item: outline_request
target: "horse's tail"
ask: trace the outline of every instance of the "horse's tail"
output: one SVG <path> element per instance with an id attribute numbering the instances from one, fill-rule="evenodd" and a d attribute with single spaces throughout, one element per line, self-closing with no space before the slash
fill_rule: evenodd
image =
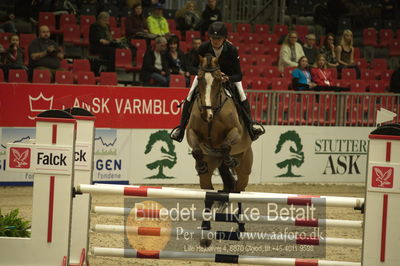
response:
<path id="1" fill-rule="evenodd" d="M 235 190 L 236 184 L 236 180 L 232 173 L 230 168 L 223 163 L 222 163 L 220 167 L 218 168 L 221 178 L 223 182 L 223 191 L 226 192 L 234 192 Z"/>

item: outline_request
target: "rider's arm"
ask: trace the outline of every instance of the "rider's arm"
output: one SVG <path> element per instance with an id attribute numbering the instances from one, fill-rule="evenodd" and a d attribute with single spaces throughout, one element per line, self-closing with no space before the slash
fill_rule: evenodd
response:
<path id="1" fill-rule="evenodd" d="M 229 76 L 229 81 L 234 82 L 238 82 L 242 80 L 242 74 L 238 52 L 236 48 L 232 46 L 231 52 L 232 66 L 232 75 Z"/>

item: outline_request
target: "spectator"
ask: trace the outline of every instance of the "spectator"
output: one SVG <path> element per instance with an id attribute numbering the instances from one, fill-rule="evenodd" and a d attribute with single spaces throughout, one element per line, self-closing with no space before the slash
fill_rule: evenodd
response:
<path id="1" fill-rule="evenodd" d="M 348 29 L 343 32 L 340 43 L 336 48 L 336 54 L 339 65 L 338 68 L 338 75 L 342 76 L 341 75 L 341 72 L 343 68 L 354 68 L 356 71 L 358 80 L 360 77 L 360 70 L 358 66 L 356 64 L 354 60 L 353 33 Z"/>
<path id="2" fill-rule="evenodd" d="M 331 34 L 333 33 L 328 33 L 325 38 L 322 46 L 320 50 L 320 53 L 324 55 L 327 61 L 327 63 L 328 67 L 333 68 L 335 68 L 339 66 L 339 64 L 337 61 L 335 50 L 335 35 Z"/>
<path id="3" fill-rule="evenodd" d="M 217 21 L 222 21 L 222 12 L 216 7 L 217 5 L 217 0 L 208 0 L 205 8 L 203 12 L 202 13 L 202 19 L 201 34 L 204 40 L 205 34 L 205 33 L 209 28 L 209 26 L 213 23 Z"/>
<path id="4" fill-rule="evenodd" d="M 39 29 L 39 37 L 31 42 L 28 49 L 30 64 L 31 69 L 48 69 L 52 73 L 53 78 L 56 70 L 64 70 L 60 68 L 61 61 L 64 57 L 64 53 L 57 44 L 57 43 L 50 39 L 50 30 L 46 25 L 42 25 Z"/>
<path id="5" fill-rule="evenodd" d="M 192 41 L 192 48 L 186 55 L 187 68 L 190 74 L 192 75 L 196 75 L 198 74 L 200 61 L 199 60 L 199 54 L 198 50 L 201 44 L 201 39 L 199 38 L 193 38 Z"/>
<path id="6" fill-rule="evenodd" d="M 169 38 L 168 42 L 168 46 L 166 55 L 169 69 L 171 74 L 177 74 L 182 75 L 185 77 L 186 83 L 186 87 L 189 87 L 190 83 L 190 74 L 187 69 L 187 65 L 186 58 L 182 50 L 179 49 L 179 38 L 174 35 Z"/>
<path id="7" fill-rule="evenodd" d="M 321 54 L 317 56 L 314 66 L 315 67 L 311 69 L 312 79 L 317 85 L 322 87 L 333 86 L 333 80 L 331 72 L 327 68 L 327 63 L 326 59 L 324 55 Z"/>
<path id="8" fill-rule="evenodd" d="M 297 42 L 297 33 L 293 31 L 289 32 L 284 41 L 281 47 L 279 60 L 278 67 L 281 72 L 283 72 L 286 67 L 297 67 L 299 59 L 303 56 L 305 56 L 302 46 Z"/>
<path id="9" fill-rule="evenodd" d="M 390 82 L 390 86 L 389 91 L 395 93 L 400 93 L 400 68 L 397 68 L 392 74 Z"/>
<path id="10" fill-rule="evenodd" d="M 8 13 L 7 19 L 4 22 L 0 23 L 0 32 L 5 32 L 17 34 L 17 30 L 15 24 L 15 17 L 14 13 Z"/>
<path id="11" fill-rule="evenodd" d="M 147 18 L 147 22 L 149 30 L 150 33 L 161 36 L 168 35 L 169 35 L 169 27 L 168 23 L 166 19 L 163 15 L 163 6 L 159 3 L 155 5 L 155 7 L 151 13 L 151 15 Z"/>
<path id="12" fill-rule="evenodd" d="M 316 56 L 320 53 L 319 52 L 315 45 L 316 39 L 316 38 L 315 34 L 310 34 L 306 35 L 306 42 L 304 43 L 303 48 L 304 53 L 308 60 L 309 65 L 313 65 L 315 61 Z"/>
<path id="13" fill-rule="evenodd" d="M 120 40 L 113 40 L 109 26 L 109 19 L 110 17 L 108 12 L 102 11 L 97 17 L 97 21 L 90 26 L 89 36 L 90 50 L 91 53 L 98 54 L 107 61 L 107 71 L 111 72 L 115 71 L 115 49 L 119 46 Z"/>
<path id="14" fill-rule="evenodd" d="M 316 85 L 316 83 L 312 82 L 311 74 L 308 68 L 309 67 L 308 63 L 308 59 L 306 56 L 302 56 L 299 61 L 298 63 L 298 67 L 297 68 L 293 70 L 292 75 L 293 79 L 292 80 L 292 85 L 294 90 L 306 90 L 314 88 Z"/>
<path id="15" fill-rule="evenodd" d="M 185 32 L 188 30 L 198 30 L 200 29 L 201 21 L 201 15 L 193 1 L 188 1 L 184 7 L 180 9 L 176 12 L 175 17 L 177 25 L 177 30 L 181 30 L 181 36 L 185 36 Z"/>
<path id="16" fill-rule="evenodd" d="M 126 23 L 126 27 L 125 36 L 130 44 L 130 39 L 148 39 L 149 37 L 149 32 L 146 20 L 143 15 L 143 10 L 142 6 L 139 2 L 138 4 L 134 4 L 132 8 L 133 11 L 130 17 L 127 18 Z"/>
<path id="17" fill-rule="evenodd" d="M 152 79 L 159 85 L 163 87 L 169 87 L 169 71 L 168 64 L 165 52 L 167 47 L 167 41 L 165 37 L 161 36 L 155 39 L 155 50 L 150 49 L 146 51 L 143 60 L 143 64 L 141 74 L 141 81 L 147 83 Z"/>
<path id="18" fill-rule="evenodd" d="M 10 39 L 10 44 L 8 48 L 5 52 L 5 57 L 4 64 L 1 68 L 4 70 L 4 74 L 7 79 L 8 75 L 8 71 L 11 69 L 21 69 L 28 70 L 27 66 L 24 65 L 24 53 L 22 49 L 20 48 L 19 43 L 19 36 L 17 35 L 12 35 Z"/>

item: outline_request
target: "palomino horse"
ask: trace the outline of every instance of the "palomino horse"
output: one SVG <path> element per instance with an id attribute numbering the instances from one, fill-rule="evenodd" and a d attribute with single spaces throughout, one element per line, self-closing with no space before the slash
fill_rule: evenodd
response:
<path id="1" fill-rule="evenodd" d="M 198 95 L 194 101 L 190 117 L 187 128 L 187 139 L 188 143 L 192 149 L 192 154 L 195 159 L 195 166 L 200 178 L 200 185 L 202 189 L 213 189 L 212 180 L 212 176 L 215 169 L 218 168 L 223 182 L 224 192 L 237 192 L 244 191 L 247 185 L 252 166 L 253 156 L 251 145 L 252 142 L 245 126 L 239 117 L 234 101 L 226 92 L 222 85 L 222 76 L 218 64 L 217 58 L 208 55 L 200 60 L 200 70 L 198 74 Z M 203 221 L 202 227 L 206 230 L 210 230 L 210 222 Z M 206 210 L 210 210 L 214 201 L 206 201 Z M 239 230 L 244 231 L 244 225 L 239 224 Z M 231 172 L 237 173 L 237 180 L 235 180 Z M 241 210 L 241 204 L 239 204 L 239 213 Z"/>

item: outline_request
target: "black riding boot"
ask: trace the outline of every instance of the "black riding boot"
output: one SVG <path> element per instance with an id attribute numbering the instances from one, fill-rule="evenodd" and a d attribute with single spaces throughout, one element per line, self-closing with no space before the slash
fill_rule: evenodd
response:
<path id="1" fill-rule="evenodd" d="M 265 133 L 265 130 L 262 125 L 252 120 L 251 116 L 251 112 L 250 105 L 247 99 L 241 102 L 240 101 L 240 105 L 242 110 L 242 116 L 246 127 L 249 133 L 251 139 L 254 141 L 261 135 Z M 259 128 L 255 128 L 254 125 L 258 125 Z"/>
<path id="2" fill-rule="evenodd" d="M 183 103 L 182 111 L 182 115 L 181 117 L 179 126 L 178 126 L 172 130 L 170 134 L 170 138 L 176 141 L 181 142 L 183 141 L 186 126 L 190 117 L 190 112 L 191 102 L 185 99 Z"/>

